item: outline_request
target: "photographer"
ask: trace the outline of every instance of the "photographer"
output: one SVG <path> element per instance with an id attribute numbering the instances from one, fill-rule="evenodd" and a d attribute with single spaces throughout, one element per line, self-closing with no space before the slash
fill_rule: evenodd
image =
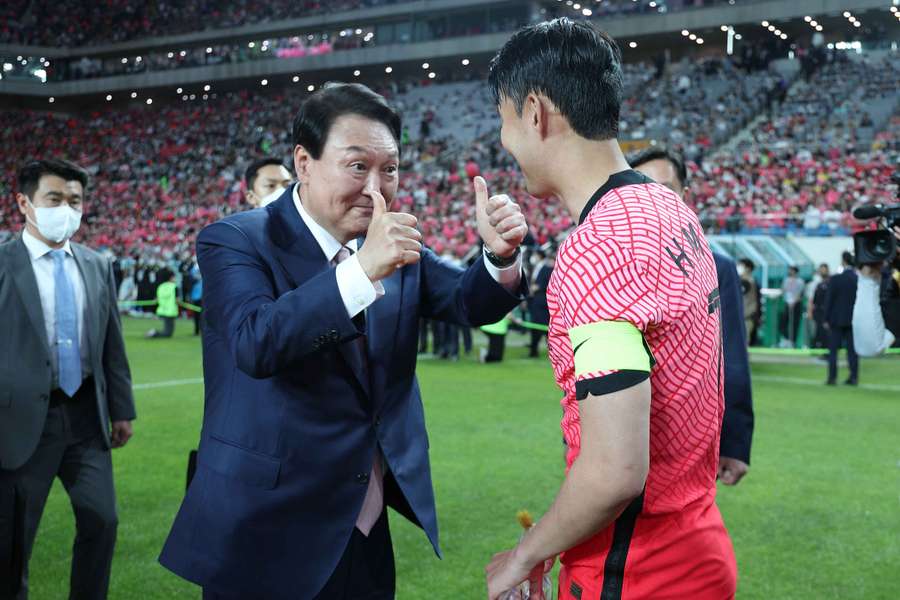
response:
<path id="1" fill-rule="evenodd" d="M 896 289 L 898 285 L 891 275 L 895 269 L 890 265 L 883 269 L 881 263 L 859 265 L 856 298 L 854 305 L 852 326 L 854 333 L 854 343 L 857 354 L 867 357 L 883 354 L 896 340 L 896 336 L 887 326 L 886 317 L 892 317 L 892 310 L 898 302 Z M 900 241 L 900 227 L 893 227 L 893 234 Z"/>

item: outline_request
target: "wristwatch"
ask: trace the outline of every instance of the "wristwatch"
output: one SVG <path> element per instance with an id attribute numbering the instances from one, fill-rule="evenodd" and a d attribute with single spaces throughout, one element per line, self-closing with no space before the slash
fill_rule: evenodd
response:
<path id="1" fill-rule="evenodd" d="M 483 249 L 485 257 L 489 260 L 491 264 L 498 268 L 505 268 L 514 264 L 518 258 L 521 251 L 519 247 L 516 248 L 513 254 L 508 257 L 499 257 L 490 250 L 487 245 L 484 245 Z"/>

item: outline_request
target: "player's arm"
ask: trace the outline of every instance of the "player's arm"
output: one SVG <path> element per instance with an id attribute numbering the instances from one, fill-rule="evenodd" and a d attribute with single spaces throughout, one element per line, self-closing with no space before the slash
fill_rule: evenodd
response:
<path id="1" fill-rule="evenodd" d="M 534 565 L 574 546 L 612 523 L 632 501 L 642 493 L 648 472 L 649 448 L 650 383 L 648 379 L 629 388 L 600 396 L 589 395 L 579 403 L 581 424 L 581 451 L 569 472 L 551 508 L 515 549 L 524 564 Z"/>
<path id="2" fill-rule="evenodd" d="M 612 523 L 643 491 L 649 466 L 649 428 L 651 391 L 649 374 L 652 357 L 646 352 L 640 332 L 629 323 L 617 323 L 615 331 L 607 329 L 599 333 L 604 338 L 615 332 L 614 339 L 585 338 L 583 352 L 576 351 L 576 374 L 613 368 L 617 371 L 596 379 L 579 379 L 578 390 L 581 431 L 581 449 L 551 507 L 539 522 L 524 537 L 514 550 L 496 555 L 487 569 L 489 594 L 491 600 L 524 580 L 536 566 L 579 543 Z M 580 342 L 576 335 L 572 335 L 573 347 L 577 348 Z"/>

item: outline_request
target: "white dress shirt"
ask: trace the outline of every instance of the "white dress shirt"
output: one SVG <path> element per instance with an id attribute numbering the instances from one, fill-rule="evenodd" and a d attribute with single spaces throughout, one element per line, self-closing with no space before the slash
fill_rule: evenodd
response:
<path id="1" fill-rule="evenodd" d="M 855 350 L 862 357 L 874 357 L 882 354 L 894 344 L 895 338 L 891 331 L 886 328 L 880 301 L 880 281 L 858 274 L 856 298 L 852 315 L 852 328 Z"/>
<path id="2" fill-rule="evenodd" d="M 56 324 L 54 262 L 50 253 L 53 249 L 32 235 L 25 229 L 22 234 L 22 239 L 28 251 L 37 284 L 45 326 L 52 368 L 54 389 L 58 384 L 58 356 L 56 350 Z M 86 294 L 84 282 L 77 264 L 69 241 L 67 240 L 62 248 L 66 252 L 64 268 L 73 288 L 76 306 L 76 312 L 79 347 L 83 377 L 89 376 L 91 372 L 89 345 L 87 341 L 85 327 Z"/>
<path id="3" fill-rule="evenodd" d="M 349 315 L 352 318 L 367 308 L 385 293 L 383 285 L 379 282 L 371 282 L 359 262 L 357 251 L 357 240 L 349 240 L 346 245 L 354 254 L 336 266 L 336 275 L 339 292 Z M 342 246 L 331 234 L 316 222 L 303 206 L 298 191 L 299 186 L 295 185 L 292 192 L 294 204 L 302 220 L 310 230 L 329 262 L 334 260 Z M 486 269 L 493 278 L 511 293 L 515 293 L 521 277 L 521 253 L 513 265 L 500 269 L 484 258 Z"/>

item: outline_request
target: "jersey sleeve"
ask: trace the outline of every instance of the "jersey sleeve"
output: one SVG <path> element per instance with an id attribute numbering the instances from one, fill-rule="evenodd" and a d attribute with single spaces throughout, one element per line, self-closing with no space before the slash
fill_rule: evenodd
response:
<path id="1" fill-rule="evenodd" d="M 582 400 L 589 394 L 597 396 L 622 390 L 648 379 L 655 360 L 645 338 L 646 332 L 660 323 L 660 313 L 655 296 L 651 291 L 647 274 L 631 252 L 612 239 L 601 238 L 589 231 L 574 233 L 565 255 L 557 262 L 560 268 L 559 317 L 569 336 L 573 351 L 577 399 Z"/>

